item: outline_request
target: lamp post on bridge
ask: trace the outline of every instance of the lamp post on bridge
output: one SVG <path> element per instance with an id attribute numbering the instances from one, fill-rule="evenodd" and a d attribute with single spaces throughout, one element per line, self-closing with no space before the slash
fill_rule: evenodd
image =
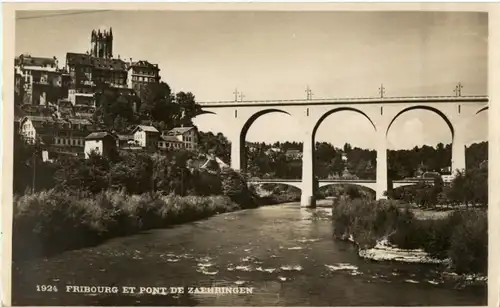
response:
<path id="1" fill-rule="evenodd" d="M 453 92 L 454 92 L 456 97 L 460 97 L 461 95 L 461 91 L 463 87 L 464 86 L 460 83 L 462 82 L 458 82 L 458 83 L 455 88 Z"/>
<path id="2" fill-rule="evenodd" d="M 238 97 L 240 93 L 239 93 L 237 89 L 235 89 L 234 93 L 233 91 L 234 97 L 234 101 L 237 102 L 238 101 Z"/>
<path id="3" fill-rule="evenodd" d="M 381 86 L 379 88 L 379 93 L 381 98 L 384 98 L 385 90 L 385 88 L 383 84 L 381 84 Z"/>
<path id="4" fill-rule="evenodd" d="M 308 85 L 305 91 L 306 93 L 306 100 L 312 100 L 312 96 L 314 95 L 312 91 L 309 87 Z"/>

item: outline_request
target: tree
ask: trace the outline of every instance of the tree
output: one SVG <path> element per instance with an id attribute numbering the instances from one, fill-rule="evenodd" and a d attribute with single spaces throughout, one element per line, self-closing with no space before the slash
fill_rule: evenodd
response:
<path id="1" fill-rule="evenodd" d="M 58 188 L 75 191 L 82 190 L 86 190 L 92 193 L 98 193 L 108 188 L 109 186 L 108 174 L 110 169 L 110 161 L 106 158 L 94 152 L 92 152 L 87 159 L 71 159 L 63 160 L 60 168 L 56 171 L 55 176 L 56 183 Z"/>
<path id="2" fill-rule="evenodd" d="M 93 116 L 95 122 L 104 124 L 104 126 L 117 131 L 122 132 L 131 124 L 136 122 L 133 106 L 134 103 L 137 98 L 134 96 L 126 96 L 109 89 L 106 89 L 97 96 L 97 109 Z"/>
<path id="3" fill-rule="evenodd" d="M 163 122 L 169 127 L 173 127 L 173 122 L 172 118 L 178 111 L 173 103 L 173 99 L 171 89 L 168 84 L 162 82 L 157 84 L 155 83 L 149 84 L 145 87 L 142 102 L 139 111 L 140 118 L 143 119 L 158 121 Z"/>
<path id="4" fill-rule="evenodd" d="M 155 183 L 153 179 L 154 169 L 155 171 L 153 159 L 149 155 L 140 153 L 135 153 L 133 154 L 126 154 L 122 155 L 121 160 L 110 167 L 109 176 L 110 184 L 115 187 L 125 189 L 127 193 L 134 194 L 141 194 L 146 192 L 155 190 Z"/>
<path id="5" fill-rule="evenodd" d="M 178 106 L 178 110 L 180 111 L 175 119 L 175 126 L 193 126 L 192 119 L 196 116 L 201 112 L 201 108 L 195 101 L 195 96 L 190 92 L 184 93 L 186 92 L 180 92 L 176 94 L 175 102 Z"/>
<path id="6" fill-rule="evenodd" d="M 222 191 L 223 195 L 230 197 L 234 201 L 244 207 L 251 207 L 254 205 L 247 185 L 243 177 L 237 172 L 227 167 L 222 169 L 220 174 L 221 178 L 221 183 Z"/>

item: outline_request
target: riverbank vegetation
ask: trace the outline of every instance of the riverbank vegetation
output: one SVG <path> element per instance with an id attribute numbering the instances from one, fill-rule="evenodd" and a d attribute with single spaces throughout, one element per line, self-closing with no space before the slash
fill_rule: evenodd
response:
<path id="1" fill-rule="evenodd" d="M 13 230 L 13 245 L 14 260 L 27 256 L 46 255 L 65 250 L 92 245 L 113 237 L 135 233 L 147 229 L 163 227 L 208 217 L 215 214 L 240 209 L 253 208 L 259 206 L 259 197 L 249 189 L 243 175 L 229 168 L 220 168 L 216 162 L 213 168 L 204 169 L 194 166 L 193 153 L 179 151 L 160 154 L 117 152 L 109 158 L 93 154 L 87 159 L 61 159 L 52 163 L 38 161 L 38 171 L 48 169 L 53 176 L 40 179 L 40 192 L 32 193 L 28 188 L 24 194 L 15 194 L 14 199 Z M 17 191 L 23 186 L 30 186 L 25 177 L 17 177 Z M 30 166 L 19 164 L 15 166 L 21 172 Z"/>
<path id="2" fill-rule="evenodd" d="M 122 191 L 107 190 L 94 195 L 89 193 L 73 193 L 53 189 L 33 194 L 28 194 L 14 199 L 14 217 L 13 230 L 14 236 L 13 245 L 14 259 L 20 259 L 31 256 L 49 255 L 60 251 L 94 245 L 110 238 L 137 233 L 144 230 L 167 227 L 173 225 L 193 221 L 211 216 L 215 214 L 237 210 L 243 208 L 226 196 L 189 196 L 163 195 L 159 193 L 147 193 L 139 195 L 130 195 Z"/>
<path id="3" fill-rule="evenodd" d="M 457 210 L 441 219 L 417 219 L 408 206 L 402 205 L 397 201 L 369 201 L 365 199 L 352 199 L 343 196 L 332 208 L 333 227 L 335 236 L 355 241 L 361 249 L 369 249 L 375 247 L 378 243 L 385 241 L 398 248 L 405 249 L 422 249 L 431 257 L 445 261 L 448 265 L 448 269 L 460 274 L 478 273 L 487 275 L 488 235 L 487 230 L 488 220 L 486 210 L 477 208 Z"/>

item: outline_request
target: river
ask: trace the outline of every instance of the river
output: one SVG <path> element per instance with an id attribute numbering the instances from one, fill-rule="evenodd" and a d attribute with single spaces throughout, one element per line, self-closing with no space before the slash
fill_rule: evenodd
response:
<path id="1" fill-rule="evenodd" d="M 285 204 L 224 214 L 200 221 L 165 229 L 152 230 L 131 236 L 113 239 L 95 247 L 69 251 L 47 259 L 37 259 L 13 264 L 13 305 L 209 305 L 230 306 L 253 305 L 313 305 L 317 306 L 334 305 L 487 305 L 487 287 L 456 289 L 440 281 L 436 267 L 427 265 L 370 262 L 359 258 L 354 246 L 350 243 L 337 241 L 332 238 L 332 225 L 328 215 L 328 209 L 302 209 L 296 204 Z M 253 294 L 228 294 L 220 295 L 206 294 L 184 295 L 177 297 L 149 295 L 107 294 L 91 295 L 64 293 L 65 285 L 140 286 L 244 286 L 253 288 Z M 36 284 L 57 285 L 58 292 L 36 292 Z"/>

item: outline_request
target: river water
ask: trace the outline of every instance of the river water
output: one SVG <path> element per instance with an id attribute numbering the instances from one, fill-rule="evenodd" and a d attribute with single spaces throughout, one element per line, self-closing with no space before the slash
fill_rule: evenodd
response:
<path id="1" fill-rule="evenodd" d="M 96 247 L 71 251 L 46 259 L 39 259 L 13 264 L 13 305 L 207 305 L 230 306 L 253 305 L 312 305 L 316 306 L 337 305 L 487 305 L 487 288 L 469 288 L 458 290 L 440 280 L 435 266 L 376 262 L 359 259 L 354 245 L 332 239 L 332 226 L 327 209 L 302 209 L 296 204 L 286 204 L 224 214 L 200 221 L 165 229 L 154 230 L 131 236 L 110 240 Z M 65 293 L 64 288 L 68 285 L 134 286 L 138 287 L 155 286 L 161 287 L 194 286 L 232 286 L 252 287 L 253 294 L 198 294 L 175 297 L 159 295 L 101 294 L 96 295 Z M 36 292 L 36 284 L 55 285 L 59 292 Z"/>

